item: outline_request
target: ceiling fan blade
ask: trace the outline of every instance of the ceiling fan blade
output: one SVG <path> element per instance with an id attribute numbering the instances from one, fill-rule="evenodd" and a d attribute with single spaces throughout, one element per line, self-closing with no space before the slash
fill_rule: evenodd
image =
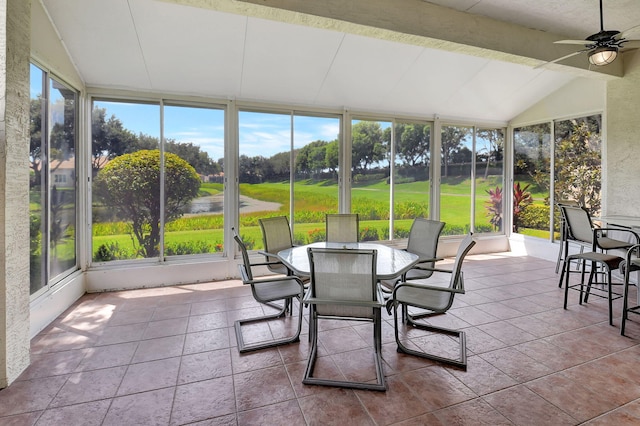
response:
<path id="1" fill-rule="evenodd" d="M 622 45 L 622 49 L 627 50 L 625 49 L 640 48 L 640 40 L 627 40 L 629 41 L 625 41 Z"/>
<path id="2" fill-rule="evenodd" d="M 580 54 L 588 50 L 580 50 L 564 56 L 563 56 L 552 61 L 546 62 L 534 67 L 534 69 L 537 69 L 545 66 L 549 64 L 556 63 L 569 58 Z"/>
<path id="3" fill-rule="evenodd" d="M 636 25 L 636 26 L 630 28 L 617 35 L 616 38 L 617 39 L 627 38 L 633 34 L 639 34 L 640 36 L 640 25 Z"/>
<path id="4" fill-rule="evenodd" d="M 581 45 L 586 45 L 591 44 L 594 42 L 587 40 L 558 40 L 560 41 L 555 41 L 554 44 L 562 44 Z"/>

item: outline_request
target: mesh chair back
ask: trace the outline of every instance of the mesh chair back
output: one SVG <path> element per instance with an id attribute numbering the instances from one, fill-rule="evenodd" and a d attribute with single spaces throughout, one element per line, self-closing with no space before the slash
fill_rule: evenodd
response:
<path id="1" fill-rule="evenodd" d="M 473 239 L 471 232 L 462 240 L 458 249 L 452 271 L 450 284 L 450 288 L 459 289 L 464 289 L 463 285 L 464 287 L 462 276 L 462 270 L 461 270 L 464 259 L 466 256 L 476 243 Z"/>
<path id="2" fill-rule="evenodd" d="M 374 318 L 374 308 L 368 307 L 349 306 L 349 301 L 355 305 L 359 302 L 369 302 L 377 300 L 377 289 L 376 268 L 377 250 L 370 250 L 309 248 L 308 253 L 311 270 L 311 285 L 310 290 L 313 297 L 328 302 L 315 305 L 317 314 L 323 316 L 334 316 L 356 318 Z M 331 305 L 330 302 L 337 302 Z"/>
<path id="3" fill-rule="evenodd" d="M 326 242 L 359 242 L 359 218 L 358 214 L 326 214 Z"/>
<path id="4" fill-rule="evenodd" d="M 566 224 L 566 229 L 567 233 L 566 238 L 589 244 L 593 244 L 593 228 L 591 218 L 589 212 L 582 207 L 563 204 L 559 204 L 561 211 Z"/>
<path id="5" fill-rule="evenodd" d="M 238 265 L 240 272 L 242 280 L 245 282 L 253 280 L 251 266 L 249 258 L 246 247 L 244 243 L 235 229 L 236 228 L 232 228 L 233 235 L 242 255 L 243 263 Z"/>
<path id="6" fill-rule="evenodd" d="M 430 220 L 422 218 L 415 218 L 410 230 L 407 247 L 407 251 L 418 255 L 421 262 L 428 259 L 432 259 L 436 257 L 438 242 L 441 232 L 445 224 L 444 222 Z"/>
<path id="7" fill-rule="evenodd" d="M 276 216 L 278 217 L 263 218 L 258 220 L 262 231 L 264 247 L 266 252 L 275 254 L 284 249 L 291 248 L 293 245 L 289 222 L 286 216 Z"/>

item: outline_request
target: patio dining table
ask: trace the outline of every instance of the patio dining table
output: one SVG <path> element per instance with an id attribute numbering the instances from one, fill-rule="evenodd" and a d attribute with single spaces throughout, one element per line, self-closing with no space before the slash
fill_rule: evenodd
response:
<path id="1" fill-rule="evenodd" d="M 283 263 L 297 275 L 302 276 L 310 276 L 310 267 L 307 249 L 310 247 L 317 248 L 348 249 L 373 249 L 377 250 L 377 260 L 376 271 L 378 280 L 388 279 L 392 279 L 401 275 L 410 269 L 418 263 L 419 257 L 404 250 L 394 248 L 383 244 L 358 242 L 358 243 L 318 242 L 310 244 L 286 249 L 276 253 Z"/>

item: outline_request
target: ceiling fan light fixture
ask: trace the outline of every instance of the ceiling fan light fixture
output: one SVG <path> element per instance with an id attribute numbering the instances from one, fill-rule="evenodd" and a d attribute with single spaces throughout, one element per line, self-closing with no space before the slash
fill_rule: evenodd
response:
<path id="1" fill-rule="evenodd" d="M 612 63 L 616 59 L 618 52 L 618 48 L 614 46 L 605 46 L 603 47 L 599 47 L 595 49 L 589 53 L 589 61 L 592 65 L 601 66 L 606 65 Z"/>

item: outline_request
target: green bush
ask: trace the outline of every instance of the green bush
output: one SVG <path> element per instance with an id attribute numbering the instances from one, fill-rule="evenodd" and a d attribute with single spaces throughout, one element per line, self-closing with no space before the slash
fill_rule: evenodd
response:
<path id="1" fill-rule="evenodd" d="M 325 229 L 317 228 L 308 232 L 308 243 L 319 242 L 325 241 L 326 239 L 326 233 Z"/>
<path id="2" fill-rule="evenodd" d="M 360 229 L 360 241 L 376 241 L 380 239 L 378 235 L 378 230 L 375 228 L 369 227 L 365 227 Z"/>
<path id="3" fill-rule="evenodd" d="M 538 204 L 530 204 L 521 211 L 519 219 L 522 227 L 534 229 L 549 229 L 549 206 Z"/>
<path id="4" fill-rule="evenodd" d="M 214 251 L 212 245 L 205 241 L 199 240 L 201 241 L 193 241 L 174 243 L 170 243 L 166 244 L 165 249 L 165 254 L 168 256 L 178 255 L 201 254 L 210 253 Z"/>
<path id="5" fill-rule="evenodd" d="M 93 261 L 98 262 L 107 261 L 128 259 L 132 259 L 136 257 L 135 253 L 131 251 L 124 248 L 121 248 L 117 242 L 111 242 L 100 245 L 93 257 Z"/>

